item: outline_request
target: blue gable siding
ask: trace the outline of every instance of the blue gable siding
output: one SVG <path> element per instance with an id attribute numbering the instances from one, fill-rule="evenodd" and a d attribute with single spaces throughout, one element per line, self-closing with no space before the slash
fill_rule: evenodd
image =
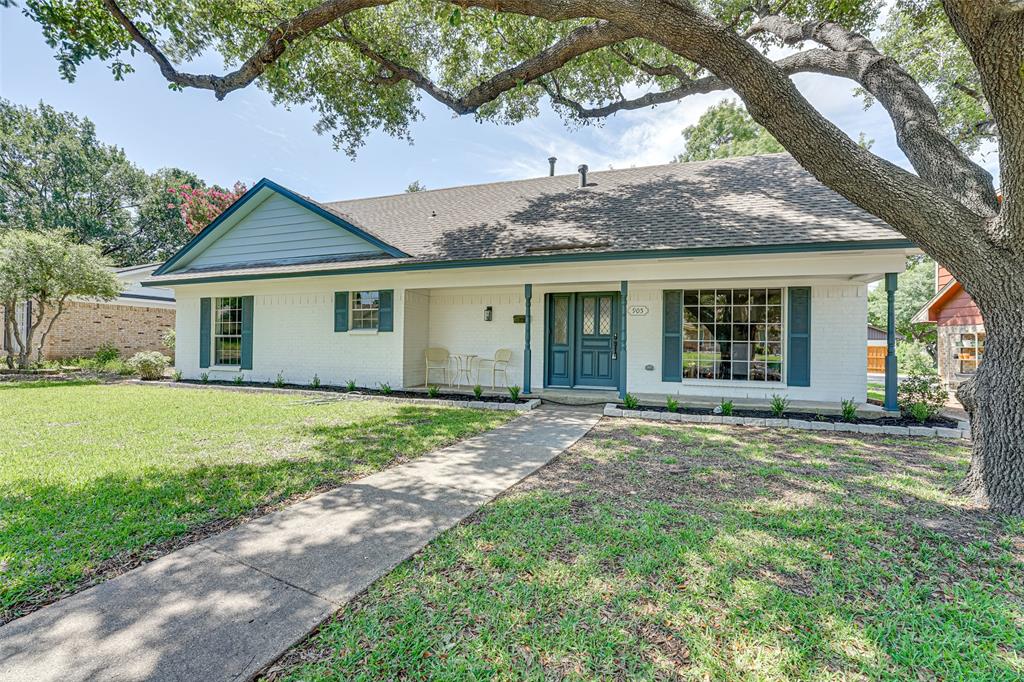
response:
<path id="1" fill-rule="evenodd" d="M 236 266 L 252 263 L 296 262 L 329 256 L 341 257 L 385 254 L 380 248 L 331 222 L 284 196 L 274 193 L 265 199 L 225 233 L 201 250 L 187 265 L 187 269 L 199 269 Z"/>

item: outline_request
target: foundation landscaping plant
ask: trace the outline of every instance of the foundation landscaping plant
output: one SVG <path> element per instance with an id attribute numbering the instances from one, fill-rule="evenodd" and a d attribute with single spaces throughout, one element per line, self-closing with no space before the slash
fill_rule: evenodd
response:
<path id="1" fill-rule="evenodd" d="M 778 419 L 783 418 L 804 421 L 887 426 L 923 426 L 956 429 L 959 425 L 958 421 L 942 416 L 940 408 L 935 410 L 935 403 L 921 403 L 917 392 L 898 415 L 869 418 L 857 416 L 857 404 L 851 399 L 836 403 L 834 414 L 803 412 L 790 409 L 788 400 L 777 396 L 764 409 L 744 408 L 735 407 L 733 401 L 725 400 L 713 408 L 687 406 L 682 404 L 650 405 L 644 404 L 635 396 L 627 394 L 621 403 L 613 406 L 622 410 L 663 413 L 677 413 L 685 415 L 715 415 L 723 417 L 766 419 Z"/>
<path id="2" fill-rule="evenodd" d="M 656 424 L 607 418 L 558 459 L 398 566 L 265 672 L 267 679 L 298 681 L 354 679 L 789 680 L 1015 680 L 1024 678 L 1024 519 L 990 513 L 952 492 L 970 457 L 969 447 L 938 441 L 849 434 Z"/>
<path id="3" fill-rule="evenodd" d="M 415 399 L 427 398 L 451 401 L 467 401 L 471 397 L 465 393 L 452 390 L 445 391 L 441 386 L 431 385 L 424 392 L 395 389 L 387 383 L 381 383 L 376 388 L 362 387 L 354 380 L 346 380 L 343 385 L 325 383 L 317 376 L 315 381 L 304 385 L 287 382 L 282 374 L 278 374 L 274 381 L 269 383 L 246 380 L 245 375 L 237 375 L 229 381 L 214 380 L 204 373 L 198 381 L 178 378 L 174 381 L 187 384 L 228 385 L 246 387 L 271 387 L 279 389 L 295 389 L 309 391 L 321 391 L 327 393 L 348 393 L 369 396 L 383 396 L 392 398 Z M 471 400 L 490 403 L 524 404 L 530 401 L 521 396 L 521 388 L 517 386 L 507 387 L 505 395 L 498 392 L 486 394 L 481 386 L 473 386 Z"/>
<path id="4" fill-rule="evenodd" d="M 0 624 L 211 534 L 297 500 L 500 425 L 513 417 L 511 413 L 417 406 L 381 401 L 310 400 L 308 396 L 120 384 L 36 382 L 0 383 L 0 593 Z"/>

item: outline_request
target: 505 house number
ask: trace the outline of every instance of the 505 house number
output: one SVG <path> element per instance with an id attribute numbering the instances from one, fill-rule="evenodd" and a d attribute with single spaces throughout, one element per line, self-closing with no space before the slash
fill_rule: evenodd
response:
<path id="1" fill-rule="evenodd" d="M 628 308 L 628 314 L 631 316 L 645 316 L 649 314 L 649 307 L 645 305 L 629 305 Z"/>

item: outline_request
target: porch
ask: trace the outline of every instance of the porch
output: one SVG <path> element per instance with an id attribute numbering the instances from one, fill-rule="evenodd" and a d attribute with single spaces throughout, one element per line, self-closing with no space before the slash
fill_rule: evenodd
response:
<path id="1" fill-rule="evenodd" d="M 441 348 L 449 353 L 491 360 L 499 349 L 510 350 L 510 359 L 494 390 L 504 393 L 508 385 L 517 385 L 527 394 L 556 402 L 579 404 L 617 401 L 628 391 L 649 405 L 662 405 L 669 394 L 686 406 L 711 408 L 728 398 L 738 407 L 765 408 L 775 393 L 786 397 L 795 411 L 836 413 L 842 400 L 851 399 L 867 404 L 866 325 L 866 282 L 845 278 L 770 277 L 756 280 L 735 278 L 706 281 L 621 281 L 493 286 L 457 286 L 405 289 L 403 312 L 403 386 L 425 390 L 428 384 L 449 385 L 453 376 L 433 369 L 427 378 L 426 349 Z M 460 376 L 459 384 L 468 394 L 477 382 L 490 393 L 490 366 L 477 373 L 475 361 L 471 371 Z M 793 307 L 797 294 L 807 314 Z M 866 406 L 864 416 L 876 411 Z"/>

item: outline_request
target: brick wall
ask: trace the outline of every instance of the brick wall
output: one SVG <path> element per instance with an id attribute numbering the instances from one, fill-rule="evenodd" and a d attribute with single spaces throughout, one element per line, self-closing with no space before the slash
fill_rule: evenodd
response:
<path id="1" fill-rule="evenodd" d="M 77 357 L 88 357 L 94 354 L 101 345 L 108 344 L 118 347 L 123 357 L 129 357 L 137 352 L 155 350 L 170 355 L 170 351 L 163 346 L 161 337 L 175 326 L 175 310 L 170 308 L 135 306 L 73 301 L 67 304 L 46 341 L 44 359 L 57 359 Z M 43 322 L 42 329 L 49 322 Z"/>

